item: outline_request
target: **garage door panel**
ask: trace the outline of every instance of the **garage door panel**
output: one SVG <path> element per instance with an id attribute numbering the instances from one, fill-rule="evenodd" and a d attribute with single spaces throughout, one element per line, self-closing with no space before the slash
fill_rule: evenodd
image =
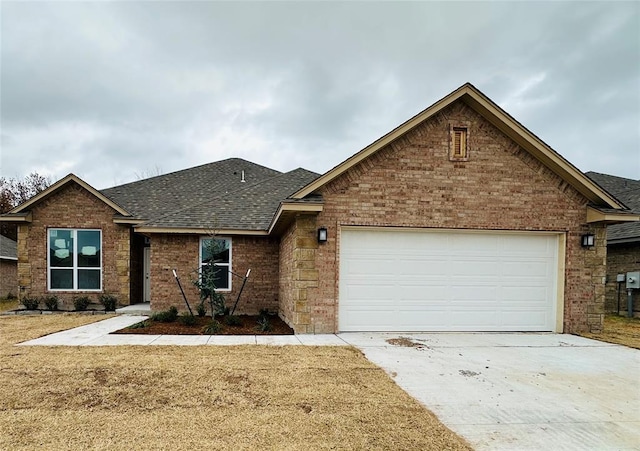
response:
<path id="1" fill-rule="evenodd" d="M 416 331 L 445 330 L 478 331 L 551 331 L 555 325 L 558 235 L 514 234 L 495 232 L 470 233 L 450 231 L 446 232 L 417 232 L 344 229 L 341 233 L 339 300 L 339 329 L 343 331 L 356 330 Z"/>
<path id="2" fill-rule="evenodd" d="M 507 287 L 502 287 L 502 299 L 508 303 L 513 303 L 531 301 L 535 302 L 541 299 L 549 297 L 553 293 L 549 293 L 548 287 L 531 286 L 521 285 L 523 286 Z"/>
<path id="3" fill-rule="evenodd" d="M 362 285 L 352 285 L 347 289 L 346 294 L 351 302 L 349 304 L 356 304 L 362 302 L 369 304 L 384 303 L 385 299 L 392 300 L 396 295 L 396 289 L 395 285 L 391 286 L 386 286 L 367 284 Z M 385 302 L 389 303 L 391 302 L 387 301 Z"/>
<path id="4" fill-rule="evenodd" d="M 406 285 L 399 285 L 396 293 L 392 292 L 388 294 L 388 298 L 391 302 L 394 297 L 397 297 L 404 302 L 408 302 L 415 300 L 424 303 L 425 300 L 430 301 L 436 301 L 440 299 L 447 299 L 447 293 L 450 288 L 445 285 L 431 285 L 428 290 L 425 290 L 424 286 L 414 286 L 404 284 Z"/>
<path id="5" fill-rule="evenodd" d="M 453 301 L 470 301 L 475 302 L 483 300 L 494 300 L 498 297 L 499 288 L 493 285 L 483 286 L 471 284 L 467 286 L 455 286 L 450 287 L 448 293 L 443 294 L 443 298 L 449 298 Z"/>
<path id="6" fill-rule="evenodd" d="M 415 256 L 411 256 L 406 258 L 394 258 L 393 263 L 393 267 L 396 273 L 401 277 L 405 274 L 408 278 L 412 275 L 421 276 L 428 276 L 432 277 L 439 276 L 444 276 L 449 273 L 448 263 L 443 263 L 440 258 L 433 258 L 429 259 L 425 258 L 418 258 Z"/>
<path id="7" fill-rule="evenodd" d="M 486 257 L 480 258 L 466 257 L 465 259 L 451 258 L 448 263 L 451 275 L 455 275 L 459 277 L 486 276 L 499 276 L 500 267 L 495 265 L 495 259 L 490 259 Z"/>

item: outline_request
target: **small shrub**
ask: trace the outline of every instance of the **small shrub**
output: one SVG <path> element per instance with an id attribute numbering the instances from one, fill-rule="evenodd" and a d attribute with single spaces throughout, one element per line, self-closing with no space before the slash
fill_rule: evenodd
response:
<path id="1" fill-rule="evenodd" d="M 273 313 L 268 310 L 269 309 L 263 308 L 259 310 L 259 317 L 266 317 L 273 316 Z"/>
<path id="2" fill-rule="evenodd" d="M 59 301 L 57 297 L 55 296 L 49 296 L 44 298 L 44 303 L 47 309 L 53 311 L 57 311 L 58 309 L 58 305 Z"/>
<path id="3" fill-rule="evenodd" d="M 74 309 L 77 311 L 85 311 L 90 303 L 91 302 L 89 297 L 85 296 L 80 296 L 82 297 L 77 297 L 73 299 Z"/>
<path id="4" fill-rule="evenodd" d="M 163 311 L 153 314 L 150 318 L 151 320 L 161 322 L 168 323 L 176 321 L 178 317 L 178 312 L 176 306 L 171 306 L 167 311 Z"/>
<path id="5" fill-rule="evenodd" d="M 127 327 L 127 329 L 135 329 L 144 328 L 148 326 L 148 324 L 146 320 L 145 321 L 139 322 Z"/>
<path id="6" fill-rule="evenodd" d="M 117 304 L 117 299 L 115 296 L 108 294 L 102 294 L 99 299 L 100 303 L 104 306 L 105 311 L 115 311 Z"/>
<path id="7" fill-rule="evenodd" d="M 13 300 L 17 299 L 17 296 L 15 295 L 11 292 L 10 291 L 7 295 L 6 299 L 9 300 Z"/>
<path id="8" fill-rule="evenodd" d="M 215 320 L 212 320 L 210 324 L 204 327 L 202 331 L 204 335 L 205 334 L 211 335 L 219 333 L 222 329 L 222 327 L 221 323 L 214 319 Z"/>
<path id="9" fill-rule="evenodd" d="M 264 316 L 262 315 L 258 318 L 257 323 L 257 329 L 262 332 L 268 332 L 272 330 L 272 326 L 268 317 L 269 316 Z"/>
<path id="10" fill-rule="evenodd" d="M 224 321 L 228 326 L 233 327 L 238 327 L 242 325 L 242 321 L 241 321 L 240 317 L 233 315 L 228 315 L 224 317 Z"/>
<path id="11" fill-rule="evenodd" d="M 224 305 L 226 301 L 224 295 L 218 292 L 213 292 L 210 298 L 210 304 L 212 312 L 212 316 L 221 316 L 228 315 L 230 309 Z"/>
<path id="12" fill-rule="evenodd" d="M 185 326 L 194 326 L 196 323 L 196 317 L 191 314 L 187 312 L 184 312 L 179 318 L 180 323 L 184 325 Z"/>
<path id="13" fill-rule="evenodd" d="M 204 317 L 206 314 L 206 307 L 203 301 L 197 306 L 197 315 L 200 317 Z"/>
<path id="14" fill-rule="evenodd" d="M 24 307 L 28 310 L 34 310 L 38 309 L 39 301 L 39 300 L 40 299 L 27 296 L 23 298 L 22 298 L 21 302 Z"/>

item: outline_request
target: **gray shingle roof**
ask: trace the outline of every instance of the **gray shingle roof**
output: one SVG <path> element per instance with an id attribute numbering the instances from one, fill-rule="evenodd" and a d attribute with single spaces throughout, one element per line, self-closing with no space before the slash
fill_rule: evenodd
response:
<path id="1" fill-rule="evenodd" d="M 636 180 L 593 172 L 586 172 L 587 176 L 626 205 L 633 213 L 640 214 L 640 180 Z M 617 224 L 607 227 L 607 238 L 608 242 L 640 240 L 640 222 L 632 222 L 630 223 Z"/>
<path id="2" fill-rule="evenodd" d="M 281 202 L 293 193 L 317 178 L 319 174 L 301 168 L 284 173 L 241 159 L 233 158 L 102 190 L 101 193 L 128 211 L 137 219 L 145 220 L 143 227 L 166 228 L 199 228 L 212 229 L 267 230 Z M 243 170 L 245 182 L 241 181 Z"/>
<path id="3" fill-rule="evenodd" d="M 14 241 L 0 234 L 0 259 L 17 259 L 17 245 L 16 241 Z"/>
<path id="4" fill-rule="evenodd" d="M 266 180 L 281 173 L 275 170 L 238 158 L 232 158 L 138 181 L 102 190 L 101 193 L 122 207 L 136 218 L 150 220 L 171 213 L 188 205 L 192 205 L 218 195 L 238 189 L 244 186 Z M 241 182 L 242 171 L 244 171 L 246 183 Z"/>
<path id="5" fill-rule="evenodd" d="M 282 201 L 290 195 L 317 178 L 319 174 L 301 168 L 252 184 L 247 184 L 243 187 L 235 190 L 219 194 L 208 199 L 147 222 L 145 226 L 156 227 L 225 229 L 258 230 L 267 230 Z"/>

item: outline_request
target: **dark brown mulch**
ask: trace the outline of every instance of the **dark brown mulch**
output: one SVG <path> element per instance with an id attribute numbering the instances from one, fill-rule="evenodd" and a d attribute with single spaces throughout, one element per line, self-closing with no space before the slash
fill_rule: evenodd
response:
<path id="1" fill-rule="evenodd" d="M 114 334 L 138 334 L 161 335 L 204 335 L 203 329 L 211 323 L 211 316 L 201 317 L 195 317 L 196 323 L 192 326 L 187 326 L 182 324 L 179 319 L 174 322 L 166 323 L 149 320 L 145 321 L 145 327 L 132 328 L 128 327 L 111 333 Z M 216 320 L 221 323 L 222 328 L 215 335 L 291 335 L 295 333 L 288 325 L 277 316 L 269 316 L 269 322 L 271 326 L 271 330 L 266 332 L 260 331 L 257 323 L 259 316 L 255 315 L 238 315 L 241 324 L 237 326 L 230 326 L 226 324 L 224 317 L 216 317 Z"/>

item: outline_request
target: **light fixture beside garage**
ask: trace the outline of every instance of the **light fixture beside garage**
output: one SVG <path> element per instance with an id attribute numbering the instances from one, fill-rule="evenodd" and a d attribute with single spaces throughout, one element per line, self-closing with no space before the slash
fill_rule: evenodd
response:
<path id="1" fill-rule="evenodd" d="M 594 246 L 595 244 L 595 235 L 593 234 L 586 234 L 581 236 L 581 243 L 582 247 L 586 248 L 590 248 Z"/>
<path id="2" fill-rule="evenodd" d="M 325 243 L 327 240 L 328 236 L 326 227 L 320 227 L 317 232 L 318 233 L 317 238 L 319 243 Z"/>

